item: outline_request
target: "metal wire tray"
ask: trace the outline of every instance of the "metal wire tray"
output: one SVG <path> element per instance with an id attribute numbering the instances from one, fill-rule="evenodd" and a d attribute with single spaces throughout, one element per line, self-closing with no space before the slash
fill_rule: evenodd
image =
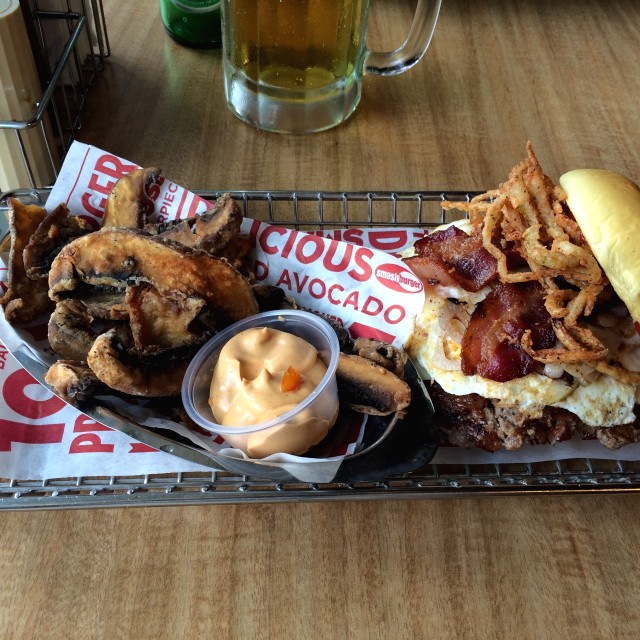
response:
<path id="1" fill-rule="evenodd" d="M 325 484 L 273 481 L 221 470 L 160 475 L 54 478 L 36 481 L 17 478 L 0 478 L 0 509 L 77 508 L 191 504 L 274 502 L 407 498 L 416 499 L 489 495 L 559 494 L 593 492 L 640 492 L 640 462 L 572 459 L 547 462 L 482 465 L 460 464 L 429 464 L 417 471 L 372 482 L 334 482 Z M 456 216 L 444 211 L 439 204 L 444 200 L 468 201 L 475 193 L 434 191 L 390 192 L 230 191 L 241 205 L 246 216 L 300 229 L 339 229 L 365 227 L 433 227 Z M 45 203 L 48 189 L 15 191 L 0 196 L 0 214 L 8 196 L 15 196 L 29 202 Z M 199 195 L 214 200 L 223 191 L 198 191 Z"/>
<path id="2" fill-rule="evenodd" d="M 28 153 L 24 135 L 33 128 L 39 130 L 46 158 L 38 158 L 49 166 L 52 175 L 57 176 L 60 162 L 64 157 L 82 126 L 84 113 L 88 108 L 88 90 L 98 83 L 98 74 L 104 69 L 104 61 L 111 54 L 102 0 L 91 0 L 91 8 L 86 4 L 87 0 L 77 0 L 76 5 L 82 12 L 43 10 L 49 3 L 45 0 L 29 0 L 31 22 L 28 26 L 35 40 L 32 44 L 33 55 L 40 62 L 44 91 L 34 105 L 32 117 L 23 121 L 0 121 L 0 130 L 13 131 L 31 187 L 37 188 L 47 186 L 39 182 L 34 172 L 33 164 L 36 159 Z M 53 64 L 54 44 L 47 28 L 55 23 L 60 26 L 65 37 L 58 60 Z M 0 185 L 0 189 L 6 189 L 8 185 Z M 81 60 L 83 51 L 88 55 Z"/>

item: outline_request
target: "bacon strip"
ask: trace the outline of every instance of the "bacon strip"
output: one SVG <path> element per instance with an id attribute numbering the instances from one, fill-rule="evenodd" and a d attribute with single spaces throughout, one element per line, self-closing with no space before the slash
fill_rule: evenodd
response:
<path id="1" fill-rule="evenodd" d="M 456 226 L 452 225 L 443 230 L 436 231 L 417 241 L 414 246 L 416 255 L 404 261 L 425 284 L 440 284 L 446 286 L 457 286 L 474 293 L 498 278 L 497 261 L 483 246 L 482 236 L 470 236 Z"/>
<path id="2" fill-rule="evenodd" d="M 503 382 L 526 375 L 535 369 L 537 363 L 522 347 L 521 340 L 525 331 L 530 331 L 530 338 L 534 349 L 546 349 L 554 346 L 555 338 L 551 317 L 545 308 L 543 288 L 536 282 L 513 284 L 500 283 L 476 308 L 464 335 L 462 343 L 461 368 L 465 375 L 478 375 L 499 382 Z"/>

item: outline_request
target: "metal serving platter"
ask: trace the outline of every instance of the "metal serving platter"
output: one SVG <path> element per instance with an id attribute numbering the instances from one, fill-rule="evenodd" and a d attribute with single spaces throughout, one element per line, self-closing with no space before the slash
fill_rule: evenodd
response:
<path id="1" fill-rule="evenodd" d="M 184 459 L 210 467 L 212 471 L 161 475 L 57 478 L 36 481 L 18 478 L 0 478 L 0 509 L 71 508 L 112 506 L 300 501 L 408 498 L 546 493 L 640 491 L 640 462 L 580 459 L 524 464 L 462 465 L 431 464 L 429 408 L 425 405 L 416 408 L 408 420 L 398 424 L 380 424 L 367 444 L 371 449 L 343 466 L 332 483 L 302 483 L 285 474 L 259 472 L 250 466 L 224 467 L 207 453 L 125 420 L 107 407 L 95 407 L 92 417 L 145 443 Z M 421 228 L 435 226 L 456 217 L 439 206 L 443 200 L 467 201 L 476 193 L 431 191 L 398 192 L 231 191 L 232 196 L 240 203 L 246 216 L 301 230 L 399 226 Z M 48 189 L 14 191 L 0 197 L 0 231 L 4 235 L 6 198 L 11 195 L 27 202 L 45 203 Z M 223 191 L 197 191 L 203 198 L 216 199 Z M 40 377 L 33 362 L 23 362 L 23 366 Z M 421 434 L 417 441 L 405 441 L 409 433 Z"/>

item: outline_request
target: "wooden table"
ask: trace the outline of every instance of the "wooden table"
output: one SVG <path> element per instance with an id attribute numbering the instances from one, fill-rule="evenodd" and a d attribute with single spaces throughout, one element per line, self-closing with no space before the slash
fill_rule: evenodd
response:
<path id="1" fill-rule="evenodd" d="M 468 499 L 243 505 L 4 513 L 0 522 L 0 636 L 4 638 L 451 638 L 637 638 L 639 633 L 640 502 L 636 494 L 586 494 Z M 482 189 L 495 186 L 523 155 L 529 138 L 552 179 L 569 169 L 585 166 L 606 167 L 640 180 L 639 64 L 640 6 L 631 0 L 481 2 L 446 0 L 428 57 L 408 73 L 394 78 L 366 77 L 362 103 L 348 124 L 319 135 L 289 137 L 256 131 L 233 117 L 224 104 L 219 51 L 193 51 L 176 46 L 163 32 L 155 0 L 104 0 L 112 54 L 94 90 L 79 138 L 143 165 L 160 164 L 165 175 L 190 188 L 253 189 Z M 373 0 L 369 43 L 386 48 L 399 45 L 413 8 L 409 0 Z"/>

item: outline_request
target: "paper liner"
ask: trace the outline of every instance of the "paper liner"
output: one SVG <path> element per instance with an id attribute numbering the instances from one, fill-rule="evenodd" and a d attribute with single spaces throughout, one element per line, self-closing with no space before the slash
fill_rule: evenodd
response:
<path id="1" fill-rule="evenodd" d="M 424 296 L 421 283 L 396 257 L 370 247 L 272 225 L 256 220 L 244 219 L 243 232 L 249 235 L 253 248 L 253 265 L 258 283 L 278 285 L 299 304 L 339 319 L 354 337 L 371 337 L 402 346 L 412 331 L 415 317 L 422 308 Z M 107 197 L 117 179 L 138 166 L 102 150 L 76 142 L 72 146 L 46 204 L 50 211 L 63 201 L 74 215 L 81 215 L 96 228 L 100 226 Z M 230 449 L 220 437 L 203 436 L 153 410 L 153 403 L 128 403 L 118 397 L 110 396 L 103 399 L 120 413 L 145 426 L 168 429 L 208 451 L 235 459 L 250 460 L 242 452 Z M 302 481 L 327 482 L 333 478 L 345 455 L 353 452 L 362 440 L 365 422 L 352 441 L 342 444 L 339 454 L 320 459 L 280 454 L 255 462 L 259 465 L 279 467 Z M 161 184 L 152 186 L 149 192 L 155 206 L 147 218 L 153 222 L 163 222 L 194 216 L 210 207 L 210 203 L 164 178 Z M 0 323 L 0 338 L 12 353 L 25 353 L 47 367 L 56 359 L 46 340 L 46 327 L 39 325 L 29 328 L 12 326 L 3 319 Z M 78 412 L 65 407 L 58 418 L 67 424 L 78 417 Z M 40 472 L 37 465 L 24 467 L 23 477 L 32 477 Z M 96 459 L 91 475 L 106 473 L 104 463 Z M 123 458 L 120 474 L 127 475 L 127 459 Z M 109 460 L 108 466 L 111 471 L 115 465 Z"/>
<path id="2" fill-rule="evenodd" d="M 279 285 L 301 304 L 340 318 L 353 334 L 377 337 L 402 345 L 412 329 L 413 319 L 422 307 L 423 293 L 413 274 L 396 258 L 422 234 L 419 230 L 394 227 L 369 229 L 340 229 L 302 233 L 247 219 L 242 229 L 253 239 L 256 274 L 261 282 Z M 209 469 L 149 447 L 96 423 L 74 408 L 63 403 L 46 388 L 36 384 L 7 352 L 24 353 L 48 366 L 56 358 L 49 349 L 41 326 L 13 328 L 1 317 L 0 336 L 8 349 L 0 348 L 0 377 L 5 404 L 0 410 L 0 418 L 4 426 L 4 439 L 0 439 L 0 475 L 30 479 L 86 475 L 101 476 L 205 470 Z M 73 144 L 46 206 L 53 208 L 62 201 L 73 211 L 99 227 L 106 199 L 117 178 L 138 166 L 101 150 L 77 142 Z M 489 453 L 481 450 L 441 446 L 432 462 L 438 464 L 480 464 L 529 463 L 577 458 L 640 461 L 640 443 L 612 451 L 593 440 L 574 439 L 553 445 L 524 445 L 520 450 Z M 168 221 L 196 215 L 206 210 L 210 203 L 165 179 L 153 192 L 154 208 L 150 215 L 152 221 Z M 319 460 L 285 456 L 259 461 L 260 465 L 279 467 L 304 482 L 327 482 L 333 478 L 342 458 Z M 211 451 L 211 437 L 202 436 L 145 408 L 111 396 L 105 399 L 121 413 L 153 427 L 169 428 L 204 449 Z M 236 460 L 247 461 L 244 453 L 217 445 L 217 452 Z M 394 315 L 401 306 L 406 313 L 400 323 Z M 6 279 L 6 267 L 0 264 L 0 280 Z"/>

